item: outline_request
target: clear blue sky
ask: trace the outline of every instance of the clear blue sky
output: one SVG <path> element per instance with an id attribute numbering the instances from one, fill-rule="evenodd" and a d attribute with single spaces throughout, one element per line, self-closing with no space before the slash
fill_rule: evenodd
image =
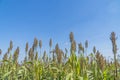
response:
<path id="1" fill-rule="evenodd" d="M 62 48 L 64 47 L 68 47 L 69 45 L 69 35 L 70 31 L 73 31 L 76 39 L 77 43 L 82 42 L 83 44 L 85 40 L 89 40 L 89 49 L 91 49 L 94 45 L 106 56 L 112 56 L 111 43 L 109 39 L 110 35 L 110 32 L 115 31 L 118 37 L 118 41 L 117 42 L 119 46 L 120 44 L 120 0 L 0 0 L 0 47 L 3 51 L 4 53 L 6 52 L 9 45 L 9 41 L 13 39 L 15 49 L 18 45 L 22 49 L 21 54 L 23 54 L 24 50 L 25 43 L 28 41 L 31 45 L 35 36 L 36 37 L 43 40 L 43 49 L 48 48 L 48 42 L 50 38 L 52 38 L 54 43 L 54 45 L 58 42 Z M 120 48 L 120 46 L 117 47 Z"/>

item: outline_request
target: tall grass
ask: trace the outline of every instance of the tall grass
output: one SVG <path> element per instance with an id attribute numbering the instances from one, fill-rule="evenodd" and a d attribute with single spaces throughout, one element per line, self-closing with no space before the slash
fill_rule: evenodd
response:
<path id="1" fill-rule="evenodd" d="M 18 53 L 20 52 L 19 47 L 17 47 L 13 54 L 12 52 L 13 44 L 12 40 L 11 42 L 10 40 L 10 45 L 7 52 L 5 53 L 3 58 L 0 62 L 0 80 L 120 80 L 120 64 L 119 57 L 117 57 L 117 51 L 116 36 L 114 32 L 111 33 L 110 38 L 112 44 L 114 60 L 112 61 L 107 60 L 100 52 L 99 49 L 98 51 L 94 45 L 93 50 L 91 53 L 87 53 L 87 50 L 89 46 L 87 39 L 83 45 L 82 43 L 76 44 L 76 43 L 73 32 L 71 32 L 69 36 L 70 38 L 70 44 L 71 44 L 70 49 L 69 51 L 66 47 L 64 51 L 60 48 L 58 43 L 53 47 L 56 47 L 52 49 L 52 45 L 53 43 L 51 38 L 49 42 L 49 46 L 50 48 L 48 54 L 45 50 L 44 52 L 41 51 L 42 47 L 42 40 L 38 40 L 36 37 L 34 40 L 32 47 L 30 47 L 28 42 L 26 43 L 25 52 L 25 57 L 24 59 L 20 64 L 18 58 L 20 54 Z M 40 50 L 40 52 L 38 52 L 37 48 L 41 49 Z M 0 54 L 2 54 L 2 50 L 0 50 Z M 70 54 L 70 56 L 67 55 Z"/>

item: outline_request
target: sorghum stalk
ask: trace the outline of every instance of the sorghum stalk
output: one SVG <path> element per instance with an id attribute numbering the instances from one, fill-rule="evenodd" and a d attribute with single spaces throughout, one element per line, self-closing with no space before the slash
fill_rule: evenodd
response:
<path id="1" fill-rule="evenodd" d="M 117 51 L 116 38 L 117 40 L 115 32 L 112 32 L 110 36 L 110 39 L 112 43 L 113 52 L 114 56 L 114 60 L 115 70 L 115 77 L 117 77 L 117 61 L 116 57 Z M 116 80 L 116 78 L 114 79 Z"/>

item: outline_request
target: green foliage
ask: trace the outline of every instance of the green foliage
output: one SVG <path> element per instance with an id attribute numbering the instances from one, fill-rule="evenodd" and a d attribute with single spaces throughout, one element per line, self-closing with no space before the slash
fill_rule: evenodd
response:
<path id="1" fill-rule="evenodd" d="M 94 52 L 88 55 L 87 54 L 88 42 L 85 43 L 86 47 L 84 48 L 82 44 L 80 42 L 78 53 L 77 52 L 75 49 L 77 47 L 75 42 L 73 33 L 71 33 L 70 38 L 71 45 L 73 45 L 73 41 L 75 45 L 70 47 L 70 56 L 66 56 L 68 53 L 66 48 L 66 53 L 63 51 L 58 47 L 55 49 L 52 50 L 52 39 L 50 39 L 50 45 L 49 43 L 50 49 L 50 53 L 45 54 L 42 56 L 44 57 L 38 55 L 39 53 L 37 50 L 38 41 L 36 37 L 34 40 L 34 43 L 32 47 L 29 51 L 28 48 L 28 42 L 25 49 L 26 54 L 25 59 L 25 60 L 20 63 L 18 59 L 19 55 L 19 52 L 18 47 L 15 51 L 13 55 L 11 52 L 12 47 L 12 41 L 10 42 L 11 48 L 8 53 L 6 53 L 3 59 L 3 60 L 0 61 L 0 80 L 120 80 L 120 74 L 119 59 L 115 60 L 117 61 L 115 65 L 113 60 L 112 62 L 107 60 L 103 56 L 98 50 L 97 52 L 95 47 L 94 45 L 93 51 Z M 42 41 L 40 41 L 40 51 L 40 55 L 42 55 L 41 52 L 42 45 Z M 115 75 L 116 67 L 117 65 L 117 78 Z M 87 53 L 86 54 L 86 55 L 83 54 Z M 56 45 L 58 46 L 58 44 Z M 36 55 L 37 54 L 37 57 Z"/>

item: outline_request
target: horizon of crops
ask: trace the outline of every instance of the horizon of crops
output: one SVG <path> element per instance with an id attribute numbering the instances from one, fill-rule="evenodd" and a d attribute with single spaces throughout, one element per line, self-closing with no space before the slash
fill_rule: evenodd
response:
<path id="1" fill-rule="evenodd" d="M 87 51 L 89 44 L 87 40 L 86 40 L 84 44 L 81 43 L 77 44 L 76 43 L 73 32 L 70 32 L 69 36 L 70 42 L 70 50 L 69 50 L 66 48 L 63 50 L 60 48 L 58 42 L 55 46 L 55 48 L 52 48 L 52 43 L 53 45 L 52 39 L 49 40 L 49 52 L 47 53 L 46 51 L 42 52 L 41 53 L 42 45 L 42 40 L 38 40 L 37 38 L 34 38 L 34 42 L 32 46 L 33 47 L 29 47 L 29 43 L 27 41 L 25 49 L 25 55 L 24 59 L 20 64 L 18 59 L 20 51 L 19 47 L 15 48 L 17 49 L 13 51 L 13 42 L 11 41 L 7 52 L 4 55 L 1 61 L 0 62 L 0 80 L 120 80 L 120 59 L 118 55 L 117 57 L 117 47 L 116 40 L 117 40 L 115 32 L 111 32 L 110 37 L 113 54 L 113 60 L 110 61 L 103 56 L 100 52 L 99 49 L 98 51 L 94 45 L 93 49 L 91 53 L 88 53 Z M 2 54 L 2 50 L 0 48 L 0 54 Z M 38 47 L 41 50 L 39 51 L 38 52 Z M 70 54 L 69 56 L 67 55 Z"/>

